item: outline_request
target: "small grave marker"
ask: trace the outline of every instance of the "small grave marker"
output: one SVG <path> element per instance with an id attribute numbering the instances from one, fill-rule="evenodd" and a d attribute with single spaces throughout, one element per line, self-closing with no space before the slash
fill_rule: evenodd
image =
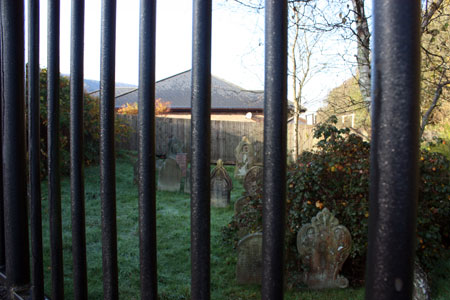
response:
<path id="1" fill-rule="evenodd" d="M 261 284 L 262 276 L 262 232 L 247 235 L 239 241 L 237 248 L 238 255 L 236 267 L 236 279 L 239 284 Z"/>
<path id="2" fill-rule="evenodd" d="M 230 203 L 230 193 L 232 189 L 232 180 L 223 166 L 223 162 L 220 158 L 217 162 L 217 166 L 212 170 L 211 175 L 211 205 L 214 207 L 227 207 Z"/>
<path id="3" fill-rule="evenodd" d="M 235 166 L 234 177 L 239 179 L 243 179 L 248 171 L 254 164 L 255 160 L 255 156 L 254 149 L 252 144 L 246 136 L 243 136 L 242 140 L 238 145 L 235 150 L 236 164 Z"/>
<path id="4" fill-rule="evenodd" d="M 351 236 L 348 230 L 345 226 L 339 224 L 339 222 L 331 212 L 326 207 L 311 219 L 311 223 L 303 225 L 297 235 L 297 247 L 303 263 L 307 268 L 304 272 L 303 281 L 308 287 L 313 289 L 336 288 L 344 288 L 348 287 L 348 280 L 344 277 L 338 274 L 351 251 Z"/>
<path id="5" fill-rule="evenodd" d="M 181 178 L 181 171 L 176 161 L 171 158 L 167 158 L 163 164 L 159 173 L 158 182 L 158 190 L 165 191 L 169 191 L 176 192 L 180 190 Z"/>

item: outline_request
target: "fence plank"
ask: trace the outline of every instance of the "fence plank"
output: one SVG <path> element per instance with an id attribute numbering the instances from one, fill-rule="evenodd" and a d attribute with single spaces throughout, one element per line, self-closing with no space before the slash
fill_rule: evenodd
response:
<path id="1" fill-rule="evenodd" d="M 243 136 L 247 136 L 253 144 L 258 161 L 262 163 L 263 129 L 263 122 L 241 122 L 216 120 L 211 122 L 211 161 L 215 161 L 220 158 L 227 163 L 235 163 L 234 151 L 241 140 Z M 172 136 L 178 139 L 184 146 L 184 150 L 188 152 L 190 148 L 190 134 L 191 130 L 190 119 L 179 119 L 159 117 L 156 120 L 156 155 L 167 155 L 169 138 Z M 132 129 L 127 141 L 118 145 L 123 149 L 137 151 L 137 116 L 131 115 L 117 115 L 118 118 L 124 120 Z M 316 142 L 313 138 L 313 125 L 299 125 L 299 147 L 300 151 L 311 149 Z M 293 124 L 288 124 L 288 149 L 293 149 Z"/>

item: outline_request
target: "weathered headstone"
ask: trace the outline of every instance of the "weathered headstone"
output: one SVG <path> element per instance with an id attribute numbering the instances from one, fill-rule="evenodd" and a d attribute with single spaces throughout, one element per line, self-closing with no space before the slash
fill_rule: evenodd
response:
<path id="1" fill-rule="evenodd" d="M 247 172 L 254 164 L 255 160 L 255 156 L 254 149 L 252 144 L 246 136 L 244 136 L 241 141 L 238 145 L 235 150 L 236 165 L 235 166 L 234 177 L 239 179 L 243 179 Z"/>
<path id="2" fill-rule="evenodd" d="M 261 284 L 262 274 L 262 233 L 254 233 L 246 236 L 239 241 L 237 248 L 238 255 L 236 267 L 236 277 L 238 284 Z"/>
<path id="3" fill-rule="evenodd" d="M 234 206 L 234 214 L 236 215 L 240 213 L 245 206 L 249 203 L 250 199 L 250 197 L 248 196 L 243 196 L 239 198 L 238 198 L 235 203 Z"/>
<path id="4" fill-rule="evenodd" d="M 249 169 L 244 178 L 244 180 L 243 185 L 248 195 L 252 196 L 257 194 L 258 189 L 262 188 L 263 176 L 263 168 L 260 166 L 254 166 Z"/>
<path id="5" fill-rule="evenodd" d="M 177 138 L 172 136 L 169 140 L 168 143 L 168 157 L 172 157 L 174 158 L 179 153 L 184 153 L 183 149 L 183 145 Z"/>
<path id="6" fill-rule="evenodd" d="M 227 172 L 223 166 L 223 163 L 221 159 L 219 159 L 216 166 L 211 173 L 211 205 L 214 207 L 227 207 L 230 203 L 230 193 L 233 187 L 231 179 Z"/>
<path id="7" fill-rule="evenodd" d="M 177 153 L 175 158 L 180 168 L 182 173 L 182 177 L 184 177 L 186 176 L 187 162 L 187 153 Z"/>
<path id="8" fill-rule="evenodd" d="M 190 194 L 191 192 L 190 186 L 191 170 L 190 168 L 187 168 L 186 172 L 186 176 L 184 180 L 184 193 Z"/>
<path id="9" fill-rule="evenodd" d="M 303 263 L 306 267 L 303 274 L 303 281 L 308 287 L 313 289 L 336 288 L 346 288 L 348 285 L 348 280 L 344 277 L 338 274 L 351 251 L 351 236 L 348 230 L 345 226 L 339 224 L 339 222 L 331 212 L 326 207 L 311 219 L 311 223 L 303 225 L 297 235 L 297 247 Z"/>
<path id="10" fill-rule="evenodd" d="M 158 190 L 165 191 L 170 191 L 175 192 L 180 190 L 181 178 L 181 171 L 175 159 L 167 158 L 163 164 L 159 173 L 158 182 Z"/>

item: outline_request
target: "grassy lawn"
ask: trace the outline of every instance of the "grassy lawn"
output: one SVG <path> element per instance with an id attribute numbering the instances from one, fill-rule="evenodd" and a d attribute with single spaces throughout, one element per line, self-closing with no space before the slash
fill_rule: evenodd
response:
<path id="1" fill-rule="evenodd" d="M 158 288 L 161 299 L 190 299 L 190 199 L 188 194 L 157 191 L 158 276 Z M 133 168 L 131 158 L 118 158 L 116 167 L 117 181 L 117 210 L 119 281 L 120 299 L 139 299 L 139 247 L 137 187 L 133 183 Z M 242 185 L 234 180 L 234 188 L 231 195 L 232 205 L 228 208 L 211 208 L 211 287 L 212 299 L 260 299 L 259 286 L 241 286 L 236 284 L 235 273 L 236 254 L 231 245 L 224 244 L 221 237 L 221 228 L 229 222 L 233 214 L 233 202 L 239 198 L 243 191 Z M 85 174 L 86 208 L 86 230 L 89 289 L 89 297 L 95 299 L 103 297 L 101 249 L 100 186 L 99 167 L 86 167 Z M 67 300 L 73 297 L 71 239 L 70 185 L 69 178 L 65 177 L 62 181 L 62 206 L 65 291 Z M 350 300 L 364 298 L 364 289 L 354 289 L 319 291 L 288 291 L 285 299 L 300 299 L 304 300 L 323 299 Z M 42 185 L 44 248 L 44 262 L 46 293 L 50 295 L 50 264 L 47 182 Z M 434 281 L 434 288 L 439 291 L 436 299 L 450 299 L 449 279 L 450 261 L 445 261 L 433 275 L 440 280 Z M 232 168 L 227 169 L 232 175 Z"/>

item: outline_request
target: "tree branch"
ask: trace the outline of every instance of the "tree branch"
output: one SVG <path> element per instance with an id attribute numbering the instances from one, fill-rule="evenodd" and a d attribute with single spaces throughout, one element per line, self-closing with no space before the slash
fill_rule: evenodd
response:
<path id="1" fill-rule="evenodd" d="M 422 122 L 420 130 L 420 137 L 422 136 L 426 126 L 428 122 L 428 119 L 432 112 L 436 106 L 439 99 L 442 93 L 443 88 L 448 85 L 450 85 L 450 81 L 445 81 L 445 82 L 438 84 L 436 89 L 432 104 L 430 106 L 427 111 L 424 115 L 422 119 Z"/>

